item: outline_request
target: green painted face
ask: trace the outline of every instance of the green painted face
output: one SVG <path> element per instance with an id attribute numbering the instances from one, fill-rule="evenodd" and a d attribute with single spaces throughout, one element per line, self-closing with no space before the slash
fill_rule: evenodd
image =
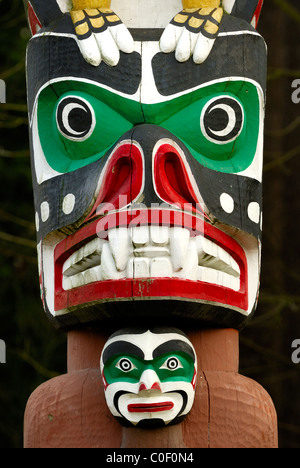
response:
<path id="1" fill-rule="evenodd" d="M 135 356 L 129 355 L 117 355 L 110 359 L 105 365 L 104 370 L 104 374 L 107 384 L 119 382 L 139 383 L 143 372 L 147 370 L 153 370 L 157 375 L 161 383 L 172 381 L 174 382 L 178 381 L 191 382 L 194 374 L 194 361 L 185 353 L 168 353 L 170 354 L 165 354 L 151 361 L 146 361 Z"/>
<path id="2" fill-rule="evenodd" d="M 107 151 L 115 144 L 122 135 L 138 124 L 154 124 L 166 129 L 180 139 L 188 148 L 196 160 L 204 166 L 220 172 L 233 173 L 241 172 L 249 167 L 253 160 L 256 152 L 259 131 L 260 113 L 260 105 L 259 90 L 252 82 L 239 80 L 214 83 L 170 100 L 155 104 L 145 104 L 123 97 L 92 83 L 68 80 L 55 82 L 43 89 L 39 95 L 37 111 L 38 121 L 38 129 L 42 148 L 47 161 L 51 168 L 61 173 L 71 172 L 102 158 Z"/>
<path id="3" fill-rule="evenodd" d="M 106 402 L 113 415 L 119 419 L 122 424 L 145 425 L 149 422 L 160 426 L 179 420 L 190 411 L 194 400 L 197 364 L 196 354 L 192 345 L 188 338 L 176 329 L 158 330 L 153 332 L 149 330 L 137 332 L 133 329 L 119 331 L 109 339 L 103 350 L 101 358 L 101 368 L 105 391 Z"/>

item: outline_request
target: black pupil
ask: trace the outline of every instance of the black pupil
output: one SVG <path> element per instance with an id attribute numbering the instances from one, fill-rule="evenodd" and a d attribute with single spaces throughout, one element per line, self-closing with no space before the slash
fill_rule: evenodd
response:
<path id="1" fill-rule="evenodd" d="M 78 138 L 82 138 L 89 134 L 93 124 L 93 120 L 92 113 L 87 103 L 82 100 L 73 98 L 65 98 L 59 105 L 57 111 L 57 120 L 59 128 L 63 135 L 67 137 Z"/>
<path id="2" fill-rule="evenodd" d="M 76 132 L 81 133 L 83 133 L 90 129 L 92 123 L 91 120 L 91 116 L 89 112 L 81 108 L 77 107 L 77 108 L 72 109 L 69 114 L 69 119 L 68 117 L 70 127 Z"/>
<path id="3" fill-rule="evenodd" d="M 124 359 L 124 360 L 121 361 L 120 364 L 121 369 L 127 371 L 131 368 L 131 364 L 130 361 Z"/>
<path id="4" fill-rule="evenodd" d="M 219 108 L 220 109 L 215 109 L 210 112 L 209 113 L 205 118 L 205 124 L 211 131 L 215 132 L 224 130 L 227 126 L 229 122 L 229 117 L 227 112 L 223 109 Z"/>
<path id="5" fill-rule="evenodd" d="M 169 369 L 173 369 L 177 367 L 177 360 L 173 358 L 174 359 L 170 359 L 168 363 L 168 365 Z"/>
<path id="6" fill-rule="evenodd" d="M 228 98 L 220 98 L 212 103 L 206 110 L 203 121 L 205 130 L 208 136 L 212 138 L 213 140 L 226 143 L 228 141 L 235 138 L 239 133 L 242 128 L 243 124 L 243 113 L 241 107 L 238 102 L 232 99 Z M 229 112 L 231 108 L 235 116 L 235 121 L 234 128 L 232 128 L 226 133 L 227 128 L 230 122 L 229 121 L 230 116 Z M 228 108 L 228 111 L 222 107 L 220 107 L 225 104 Z M 224 135 L 217 133 L 224 131 Z"/>

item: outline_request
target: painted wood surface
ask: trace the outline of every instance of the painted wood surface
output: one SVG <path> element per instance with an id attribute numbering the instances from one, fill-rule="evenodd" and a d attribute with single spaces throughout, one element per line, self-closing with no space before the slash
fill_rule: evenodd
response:
<path id="1" fill-rule="evenodd" d="M 239 328 L 245 325 L 255 311 L 259 286 L 262 218 L 262 183 L 263 131 L 266 80 L 266 49 L 264 41 L 250 23 L 260 12 L 261 2 L 228 2 L 223 5 L 218 0 L 187 2 L 167 2 L 163 9 L 173 18 L 170 23 L 162 14 L 160 26 L 156 21 L 161 5 L 152 8 L 152 14 L 143 15 L 136 11 L 135 23 L 141 15 L 140 27 L 130 21 L 133 4 L 128 9 L 123 2 L 83 1 L 72 2 L 31 0 L 28 4 L 29 18 L 33 36 L 28 46 L 27 65 L 31 144 L 41 289 L 45 311 L 56 327 L 67 328 L 80 324 L 103 320 L 108 315 L 115 320 L 138 316 L 141 301 L 144 315 L 150 318 L 155 313 L 213 325 Z M 153 27 L 143 25 L 144 15 Z M 125 8 L 129 16 L 119 20 Z"/>
<path id="2" fill-rule="evenodd" d="M 271 398 L 259 384 L 238 374 L 238 332 L 232 329 L 220 330 L 193 331 L 188 333 L 199 358 L 199 368 L 196 394 L 193 409 L 183 423 L 161 429 L 142 429 L 122 428 L 112 416 L 106 406 L 99 365 L 99 351 L 106 342 L 108 335 L 93 331 L 82 332 L 78 331 L 69 332 L 69 372 L 44 384 L 35 391 L 28 403 L 26 411 L 24 435 L 25 447 L 44 448 L 100 448 L 174 448 L 178 447 L 195 448 L 277 448 L 277 422 L 276 413 Z"/>
<path id="3" fill-rule="evenodd" d="M 29 0 L 27 4 L 29 22 L 33 36 L 28 45 L 27 73 L 33 184 L 35 200 L 39 269 L 42 298 L 46 313 L 55 326 L 68 331 L 68 373 L 45 383 L 32 394 L 25 410 L 24 447 L 55 447 L 152 448 L 277 447 L 276 413 L 269 395 L 256 383 L 238 374 L 238 330 L 247 324 L 255 311 L 259 289 L 262 224 L 262 181 L 264 113 L 266 94 L 266 45 L 256 30 L 263 0 L 182 0 L 125 2 L 118 0 Z M 121 335 L 116 338 L 115 331 L 125 327 Z M 170 324 L 180 330 L 166 331 Z"/>

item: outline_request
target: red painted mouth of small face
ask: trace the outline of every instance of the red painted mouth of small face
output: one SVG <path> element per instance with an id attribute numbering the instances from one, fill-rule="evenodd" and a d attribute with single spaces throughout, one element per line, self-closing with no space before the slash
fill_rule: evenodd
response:
<path id="1" fill-rule="evenodd" d="M 146 413 L 159 412 L 172 410 L 174 406 L 173 402 L 162 402 L 158 403 L 146 403 L 132 404 L 128 405 L 128 412 L 131 413 L 141 413 L 148 412 Z"/>

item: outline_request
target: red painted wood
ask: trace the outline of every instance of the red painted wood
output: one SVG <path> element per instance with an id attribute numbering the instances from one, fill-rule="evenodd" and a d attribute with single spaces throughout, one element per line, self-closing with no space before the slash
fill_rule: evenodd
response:
<path id="1" fill-rule="evenodd" d="M 170 278 L 139 280 L 132 279 L 110 280 L 93 283 L 67 291 L 62 289 L 62 272 L 63 264 L 72 253 L 97 236 L 98 231 L 104 232 L 108 227 L 123 226 L 133 226 L 137 213 L 128 211 L 104 217 L 105 226 L 101 226 L 102 221 L 97 220 L 81 229 L 74 234 L 69 236 L 58 244 L 55 250 L 55 311 L 62 310 L 82 304 L 101 301 L 138 298 L 182 298 L 194 300 L 200 299 L 204 301 L 214 302 L 245 310 L 248 310 L 248 276 L 246 256 L 242 248 L 234 239 L 210 224 L 203 222 L 195 226 L 195 217 L 188 213 L 183 214 L 170 211 L 168 215 L 161 210 L 141 210 L 142 214 L 138 216 L 138 223 L 142 225 L 142 216 L 144 216 L 146 225 L 152 224 L 153 219 L 157 219 L 157 224 L 164 225 L 164 215 L 169 226 L 183 226 L 190 229 L 196 236 L 200 228 L 203 235 L 226 250 L 238 263 L 240 270 L 240 291 L 235 291 L 225 287 L 199 281 L 195 282 L 183 279 Z"/>

